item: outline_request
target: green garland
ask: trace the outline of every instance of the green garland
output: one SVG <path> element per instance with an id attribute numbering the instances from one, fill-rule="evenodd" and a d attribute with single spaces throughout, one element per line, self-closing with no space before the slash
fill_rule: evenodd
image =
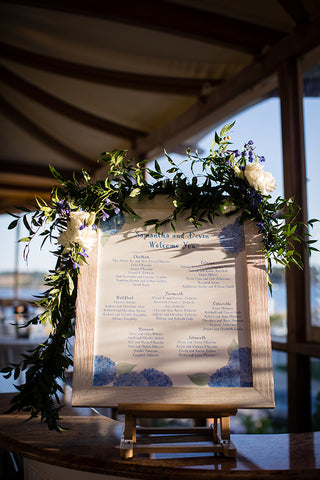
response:
<path id="1" fill-rule="evenodd" d="M 91 259 L 86 243 L 93 237 L 100 222 L 121 212 L 134 216 L 135 212 L 129 206 L 128 198 L 149 199 L 161 194 L 172 198 L 172 212 L 168 218 L 148 220 L 147 225 L 154 225 L 155 229 L 169 223 L 174 231 L 177 217 L 183 213 L 196 228 L 206 222 L 213 222 L 215 216 L 239 210 L 242 221 L 249 219 L 256 223 L 263 237 L 263 252 L 267 261 L 267 273 L 272 272 L 273 261 L 287 267 L 292 263 L 302 268 L 302 259 L 296 247 L 300 243 L 309 252 L 316 249 L 310 245 L 316 241 L 310 239 L 308 229 L 317 219 L 308 220 L 307 224 L 297 221 L 300 209 L 292 199 L 286 200 L 278 197 L 273 203 L 269 194 L 275 187 L 273 176 L 262 169 L 264 157 L 256 155 L 252 140 L 245 144 L 242 152 L 231 149 L 229 133 L 234 123 L 225 126 L 216 136 L 208 157 L 202 158 L 187 151 L 187 159 L 181 163 L 189 167 L 190 175 L 185 175 L 167 154 L 170 167 L 164 174 L 156 160 L 154 169 L 147 168 L 145 161 L 137 164 L 131 159 L 127 158 L 124 150 L 101 154 L 100 161 L 106 165 L 108 173 L 106 179 L 93 182 L 88 173 L 83 170 L 81 182 L 74 177 L 72 181 L 63 179 L 53 167 L 49 169 L 60 184 L 52 190 L 50 205 L 38 198 L 36 212 L 26 210 L 22 216 L 12 214 L 15 218 L 8 229 L 15 228 L 21 219 L 30 234 L 19 241 L 27 243 L 23 254 L 27 260 L 31 241 L 36 236 L 41 236 L 44 242 L 49 241 L 57 247 L 53 254 L 57 257 L 56 267 L 44 278 L 47 289 L 35 302 L 43 311 L 25 325 L 50 323 L 52 332 L 46 341 L 27 354 L 23 354 L 20 363 L 10 365 L 2 370 L 4 377 L 17 379 L 22 371 L 26 372 L 25 383 L 16 387 L 18 391 L 8 412 L 17 410 L 30 413 L 30 419 L 41 415 L 41 420 L 48 424 L 49 429 L 62 430 L 59 420 L 59 411 L 62 406 L 60 398 L 63 391 L 60 383 L 65 381 L 65 371 L 73 365 L 69 341 L 74 334 L 75 308 L 78 276 L 82 265 Z M 195 174 L 195 170 L 200 170 L 201 174 Z M 147 181 L 146 176 L 151 177 L 151 182 Z"/>

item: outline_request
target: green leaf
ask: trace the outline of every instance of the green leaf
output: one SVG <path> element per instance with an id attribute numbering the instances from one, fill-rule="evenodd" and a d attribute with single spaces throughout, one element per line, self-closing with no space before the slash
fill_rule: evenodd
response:
<path id="1" fill-rule="evenodd" d="M 133 370 L 136 365 L 129 364 L 124 362 L 121 362 L 117 364 L 117 373 L 120 375 L 127 373 L 129 373 Z"/>
<path id="2" fill-rule="evenodd" d="M 190 375 L 188 375 L 188 377 L 191 381 L 193 383 L 198 386 L 203 386 L 208 385 L 208 384 L 210 377 L 207 373 L 201 372 Z"/>
<path id="3" fill-rule="evenodd" d="M 132 190 L 129 196 L 132 197 L 136 197 L 140 195 L 141 191 L 141 189 L 140 188 L 136 188 Z"/>
<path id="4" fill-rule="evenodd" d="M 90 183 L 91 179 L 90 175 L 84 170 L 82 170 L 82 173 L 84 178 L 87 183 Z"/>
<path id="5" fill-rule="evenodd" d="M 217 144 L 221 144 L 220 143 L 222 139 L 221 138 L 217 133 L 216 131 L 215 134 L 215 141 Z"/>
<path id="6" fill-rule="evenodd" d="M 234 121 L 229 124 L 227 124 L 221 129 L 220 133 L 220 137 L 224 137 L 226 134 L 227 133 L 232 129 L 236 122 Z"/>
<path id="7" fill-rule="evenodd" d="M 151 177 L 157 180 L 158 179 L 164 178 L 163 177 L 163 175 L 154 171 L 150 169 L 148 169 L 148 172 Z"/>
<path id="8" fill-rule="evenodd" d="M 228 347 L 227 351 L 228 355 L 230 355 L 232 351 L 238 349 L 239 347 L 239 346 L 236 340 L 233 337 L 233 339 L 229 346 Z"/>
<path id="9" fill-rule="evenodd" d="M 51 173 L 56 179 L 61 180 L 62 180 L 62 177 L 61 176 L 57 171 L 52 165 L 49 165 L 49 168 Z"/>
<path id="10" fill-rule="evenodd" d="M 24 237 L 20 239 L 19 238 L 18 242 L 29 242 L 31 239 L 31 237 Z"/>
<path id="11" fill-rule="evenodd" d="M 17 219 L 13 221 L 9 224 L 8 228 L 9 230 L 13 229 L 17 226 L 19 219 Z"/>
<path id="12" fill-rule="evenodd" d="M 163 173 L 161 171 L 161 169 L 159 164 L 156 158 L 155 160 L 155 169 L 159 174 Z"/>
<path id="13" fill-rule="evenodd" d="M 68 283 L 68 289 L 69 295 L 72 295 L 74 288 L 74 283 L 72 279 L 70 274 L 68 272 L 66 275 Z"/>
<path id="14" fill-rule="evenodd" d="M 154 225 L 158 223 L 158 219 L 150 219 L 144 222 L 144 226 Z"/>

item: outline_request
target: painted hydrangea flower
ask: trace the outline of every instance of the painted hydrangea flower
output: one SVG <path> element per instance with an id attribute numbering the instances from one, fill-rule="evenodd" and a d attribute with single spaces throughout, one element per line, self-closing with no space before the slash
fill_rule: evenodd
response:
<path id="1" fill-rule="evenodd" d="M 100 224 L 100 229 L 104 234 L 109 235 L 113 235 L 117 233 L 123 226 L 125 223 L 125 216 L 122 214 L 118 215 L 115 215 L 111 217 L 105 221 L 101 223 Z"/>
<path id="2" fill-rule="evenodd" d="M 150 369 L 144 369 L 141 373 L 147 381 L 148 382 L 148 386 L 153 387 L 172 387 L 172 382 L 170 378 L 167 375 L 160 371 L 153 368 L 148 368 Z"/>
<path id="3" fill-rule="evenodd" d="M 237 254 L 244 250 L 245 246 L 245 242 L 244 229 L 243 225 L 239 221 L 238 217 L 233 224 L 230 224 L 222 228 L 219 237 L 220 245 L 227 253 L 232 254 Z"/>
<path id="4" fill-rule="evenodd" d="M 107 385 L 114 381 L 117 375 L 117 368 L 115 363 L 109 358 L 105 356 L 101 355 L 94 356 L 94 369 L 93 386 L 100 386 Z"/>
<path id="5" fill-rule="evenodd" d="M 135 387 L 133 386 L 140 387 L 146 387 L 148 386 L 148 382 L 146 378 L 140 373 L 132 371 L 131 372 L 122 374 L 117 377 L 113 384 L 113 386 L 120 387 Z"/>
<path id="6" fill-rule="evenodd" d="M 227 365 L 219 369 L 211 375 L 208 383 L 209 387 L 250 387 L 253 385 L 252 380 L 252 372 L 251 349 L 247 347 L 244 348 L 234 349 L 230 354 Z"/>

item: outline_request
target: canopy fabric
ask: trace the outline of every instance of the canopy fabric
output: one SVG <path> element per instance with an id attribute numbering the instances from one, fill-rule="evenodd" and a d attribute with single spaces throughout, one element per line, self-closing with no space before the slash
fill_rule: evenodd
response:
<path id="1" fill-rule="evenodd" d="M 291 39 L 308 37 L 303 49 L 320 45 L 319 20 L 320 6 L 317 0 L 241 0 L 173 0 L 135 1 L 119 0 L 112 2 L 59 1 L 0 1 L 1 134 L 0 151 L 0 212 L 22 205 L 31 205 L 36 194 L 47 199 L 54 182 L 48 168 L 49 163 L 66 175 L 85 169 L 93 173 L 98 167 L 96 160 L 101 152 L 122 148 L 128 149 L 140 157 L 169 146 L 170 150 L 180 151 L 183 136 L 186 140 L 192 122 L 196 134 L 204 125 L 209 126 L 210 114 L 224 93 L 232 91 L 232 83 L 237 84 L 242 71 L 250 89 L 250 69 L 257 68 L 262 59 L 267 66 L 267 57 Z M 265 73 L 259 73 L 259 77 L 268 76 L 272 69 L 265 68 Z M 204 124 L 201 118 L 204 107 L 208 116 Z M 302 49 L 296 41 L 295 53 Z M 197 121 L 188 120 L 193 114 Z M 181 125 L 178 133 L 177 120 Z"/>

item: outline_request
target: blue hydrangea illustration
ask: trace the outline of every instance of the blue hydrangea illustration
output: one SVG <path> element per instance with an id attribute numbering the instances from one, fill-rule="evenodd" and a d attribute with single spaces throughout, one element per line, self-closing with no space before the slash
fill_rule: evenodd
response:
<path id="1" fill-rule="evenodd" d="M 227 253 L 231 254 L 236 255 L 242 251 L 243 251 L 245 247 L 245 243 L 244 228 L 242 224 L 240 224 L 240 217 L 238 217 L 233 224 L 230 224 L 222 228 L 219 237 L 220 245 Z"/>
<path id="2" fill-rule="evenodd" d="M 144 369 L 141 373 L 148 382 L 148 386 L 153 387 L 172 387 L 172 382 L 170 378 L 164 373 L 160 371 L 153 368 L 147 368 L 149 369 Z"/>
<path id="3" fill-rule="evenodd" d="M 140 387 L 148 386 L 148 382 L 146 378 L 140 373 L 132 371 L 131 372 L 122 374 L 117 377 L 113 384 L 113 386 L 118 387 L 131 387 L 135 386 Z"/>
<path id="4" fill-rule="evenodd" d="M 251 349 L 247 347 L 233 350 L 230 354 L 227 365 L 219 369 L 213 374 L 211 375 L 208 383 L 209 387 L 252 387 L 252 372 Z"/>
<path id="5" fill-rule="evenodd" d="M 109 358 L 105 356 L 101 355 L 94 356 L 94 367 L 93 386 L 100 386 L 107 385 L 114 381 L 117 375 L 117 368 L 115 363 Z"/>
<path id="6" fill-rule="evenodd" d="M 117 233 L 123 226 L 125 223 L 125 218 L 124 214 L 121 213 L 116 215 L 111 216 L 108 220 L 102 221 L 101 221 L 99 226 L 101 231 L 103 232 L 103 234 L 109 235 L 113 235 Z"/>

